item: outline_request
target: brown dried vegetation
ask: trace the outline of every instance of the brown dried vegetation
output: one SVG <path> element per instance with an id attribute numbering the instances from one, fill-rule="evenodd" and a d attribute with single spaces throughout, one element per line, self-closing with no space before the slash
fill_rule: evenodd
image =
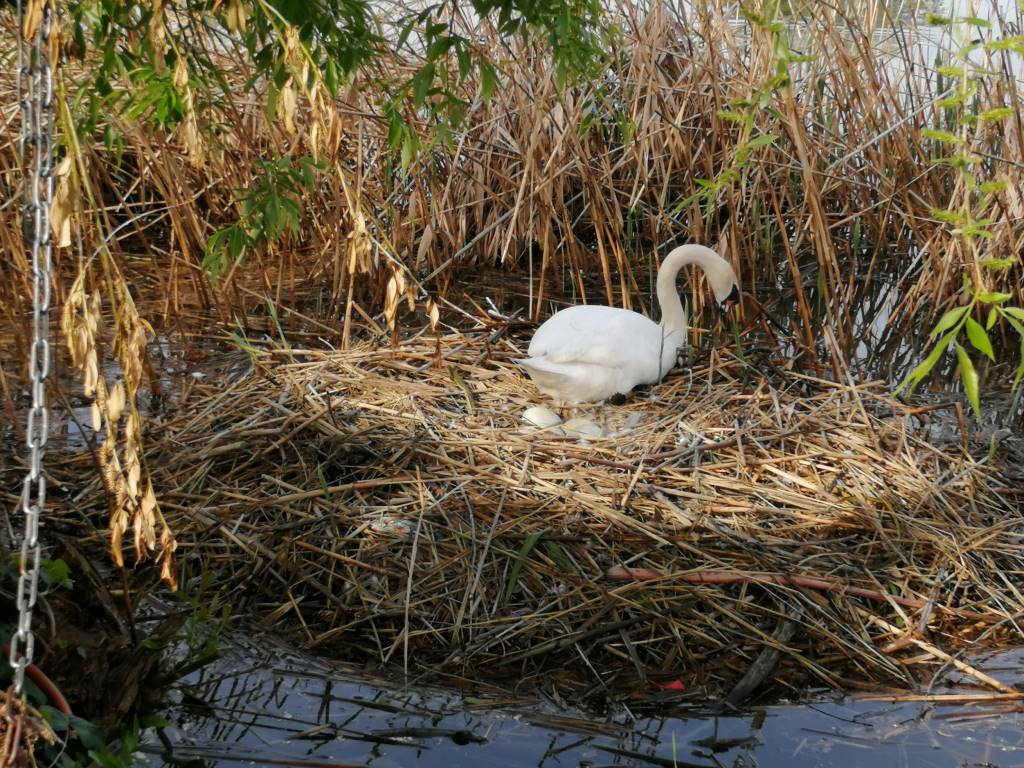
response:
<path id="1" fill-rule="evenodd" d="M 643 404 L 644 425 L 621 439 L 586 447 L 515 430 L 525 380 L 506 364 L 521 338 L 488 345 L 489 330 L 381 351 L 358 342 L 355 324 L 387 326 L 396 345 L 402 309 L 419 300 L 434 331 L 468 268 L 498 263 L 531 271 L 537 317 L 553 293 L 650 310 L 633 269 L 667 243 L 690 239 L 724 246 L 751 296 L 767 278 L 795 286 L 794 336 L 808 349 L 825 340 L 835 355 L 851 346 L 851 318 L 882 266 L 907 269 L 897 316 L 930 315 L 955 303 L 964 270 L 989 289 L 1021 294 L 1022 266 L 980 272 L 978 260 L 1019 254 L 1024 246 L 1022 83 L 1007 54 L 989 50 L 974 110 L 1013 106 L 1016 113 L 973 134 L 971 150 L 985 156 L 978 181 L 1006 181 L 987 211 L 993 236 L 971 250 L 932 210 L 956 207 L 966 193 L 949 168 L 929 164 L 941 150 L 922 129 L 946 124 L 926 31 L 893 33 L 829 11 L 793 30 L 792 46 L 818 55 L 792 69 L 793 83 L 769 91 L 749 130 L 721 118 L 738 101 L 758 98 L 776 63 L 767 34 L 734 21 L 717 1 L 690 12 L 623 4 L 604 75 L 560 90 L 543 49 L 511 49 L 501 66 L 502 84 L 485 104 L 479 82 L 466 82 L 467 120 L 450 144 L 430 141 L 434 127 L 409 102 L 403 116 L 425 147 L 402 172 L 370 77 L 405 78 L 416 63 L 384 57 L 332 100 L 292 44 L 289 75 L 269 116 L 264 94 L 233 90 L 221 101 L 202 105 L 185 72 L 174 71 L 186 115 L 172 135 L 112 111 L 105 119 L 119 146 L 79 133 L 69 97 L 60 116 L 65 149 L 54 216 L 64 340 L 92 398 L 103 487 L 85 506 L 110 511 L 115 559 L 130 527 L 137 557 L 158 549 L 169 581 L 175 530 L 189 556 L 181 566 L 187 577 L 199 566 L 258 597 L 269 619 L 301 614 L 310 644 L 451 673 L 468 669 L 515 670 L 526 678 L 564 668 L 567 682 L 581 685 L 591 669 L 620 665 L 641 677 L 681 666 L 703 670 L 706 691 L 720 691 L 766 641 L 774 623 L 796 615 L 804 630 L 787 651 L 787 668 L 834 686 L 864 680 L 911 683 L 950 647 L 1017 629 L 1020 513 L 999 495 L 992 468 L 954 447 L 933 447 L 907 429 L 909 413 L 875 388 L 750 373 L 745 363 L 717 357 L 695 373 L 693 392 L 677 376 Z M 291 366 L 266 353 L 256 359 L 264 375 L 194 387 L 172 422 L 146 424 L 135 403 L 147 373 L 146 342 L 152 327 L 183 326 L 210 309 L 225 328 L 265 314 L 268 301 L 277 317 L 301 318 L 347 352 L 288 352 Z M 260 159 L 308 156 L 324 162 L 313 186 L 301 192 L 302 226 L 233 264 L 213 283 L 201 266 L 211 234 L 239 220 L 238 191 L 252 187 Z M 15 205 L 0 211 L 0 322 L 5 347 L 20 350 L 31 280 Z M 254 76 L 250 64 L 210 39 L 226 83 L 242 84 Z M 16 119 L 7 119 L 0 163 L 9 188 L 17 185 Z M 414 522 L 409 540 L 371 532 L 374 522 L 397 514 Z M 795 575 L 861 589 L 857 598 L 776 579 Z M 643 567 L 652 580 L 613 585 L 605 576 L 616 566 Z M 88 486 L 90 457 L 64 457 L 69 483 Z M 700 180 L 720 180 L 730 168 L 736 172 L 703 207 Z M 62 69 L 62 95 L 73 96 L 80 70 Z M 692 577 L 706 571 L 734 574 L 725 587 Z M 505 50 L 484 25 L 472 32 L 483 46 Z M 769 133 L 779 137 L 742 153 L 743 143 Z M 5 368 L 4 397 L 12 415 L 16 406 Z"/>

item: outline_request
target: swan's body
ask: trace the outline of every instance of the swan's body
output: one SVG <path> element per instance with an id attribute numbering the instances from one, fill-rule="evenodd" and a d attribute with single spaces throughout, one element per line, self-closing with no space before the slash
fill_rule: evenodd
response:
<path id="1" fill-rule="evenodd" d="M 738 300 L 738 287 L 735 274 L 730 265 L 711 249 L 694 243 L 675 248 L 666 258 L 658 272 L 657 294 L 662 317 L 660 324 L 634 311 L 605 306 L 585 305 L 570 307 L 556 313 L 537 330 L 529 346 L 529 358 L 516 360 L 530 375 L 539 390 L 561 404 L 575 404 L 601 401 L 618 394 L 625 395 L 638 385 L 657 383 L 675 364 L 678 351 L 686 343 L 687 321 L 675 283 L 679 270 L 691 263 L 704 269 L 717 300 L 722 303 Z"/>

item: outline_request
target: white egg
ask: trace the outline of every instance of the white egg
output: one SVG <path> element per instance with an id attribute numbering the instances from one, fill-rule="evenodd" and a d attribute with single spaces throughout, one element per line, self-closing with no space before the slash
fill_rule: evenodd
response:
<path id="1" fill-rule="evenodd" d="M 565 434 L 569 436 L 586 437 L 601 437 L 604 433 L 602 428 L 592 421 L 581 417 L 576 417 L 564 423 L 562 427 Z"/>
<path id="2" fill-rule="evenodd" d="M 541 406 L 528 408 L 522 415 L 522 420 L 526 423 L 538 428 L 544 429 L 556 426 L 562 423 L 561 419 L 555 412 L 548 408 Z"/>

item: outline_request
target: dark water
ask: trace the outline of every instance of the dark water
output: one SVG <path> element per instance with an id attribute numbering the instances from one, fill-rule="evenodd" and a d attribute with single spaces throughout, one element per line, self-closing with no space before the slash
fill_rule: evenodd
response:
<path id="1" fill-rule="evenodd" d="M 666 717 L 632 716 L 627 703 L 611 717 L 589 716 L 543 700 L 518 700 L 510 693 L 464 694 L 433 689 L 408 689 L 337 667 L 258 637 L 227 642 L 225 658 L 187 679 L 173 694 L 178 702 L 167 715 L 175 723 L 168 731 L 175 760 L 198 759 L 207 766 L 254 765 L 360 765 L 392 768 L 416 764 L 425 768 L 480 765 L 514 767 L 679 766 L 789 768 L 808 766 L 935 766 L 992 768 L 1024 765 L 1024 711 L 1019 704 L 944 705 L 832 698 L 794 706 L 773 706 L 742 714 L 678 714 Z M 1024 680 L 1024 651 L 978 661 L 989 673 L 1008 682 Z M 154 736 L 144 742 L 154 764 L 171 765 Z"/>

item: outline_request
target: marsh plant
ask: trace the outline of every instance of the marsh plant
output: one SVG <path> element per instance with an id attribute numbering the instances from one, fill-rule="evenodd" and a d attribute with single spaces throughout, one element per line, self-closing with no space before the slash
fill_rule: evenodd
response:
<path id="1" fill-rule="evenodd" d="M 994 239 L 1001 194 L 1010 185 L 999 159 L 988 152 L 992 134 L 1003 135 L 1002 126 L 1013 119 L 1020 120 L 1019 108 L 1009 104 L 983 107 L 978 97 L 979 91 L 992 89 L 993 70 L 1017 71 L 1024 60 L 1024 36 L 1018 35 L 991 38 L 992 24 L 988 20 L 971 16 L 951 18 L 929 13 L 929 24 L 948 29 L 959 45 L 951 61 L 936 68 L 941 96 L 936 102 L 939 125 L 921 131 L 934 147 L 933 165 L 952 169 L 950 204 L 932 209 L 933 216 L 948 227 L 957 240 L 949 242 L 949 248 L 959 248 L 965 256 L 960 305 L 947 311 L 930 332 L 931 351 L 902 382 L 899 389 L 912 389 L 924 380 L 951 346 L 955 350 L 960 381 L 976 415 L 981 413 L 979 375 L 968 347 L 994 363 L 997 358 L 989 333 L 1002 322 L 1017 334 L 1021 358 L 1012 377 L 1012 389 L 1017 394 L 1024 379 L 1024 308 L 1009 304 L 1021 295 L 992 289 L 993 273 L 1006 272 L 1019 264 L 1019 254 L 1012 250 L 1004 255 L 986 255 L 979 243 Z"/>

